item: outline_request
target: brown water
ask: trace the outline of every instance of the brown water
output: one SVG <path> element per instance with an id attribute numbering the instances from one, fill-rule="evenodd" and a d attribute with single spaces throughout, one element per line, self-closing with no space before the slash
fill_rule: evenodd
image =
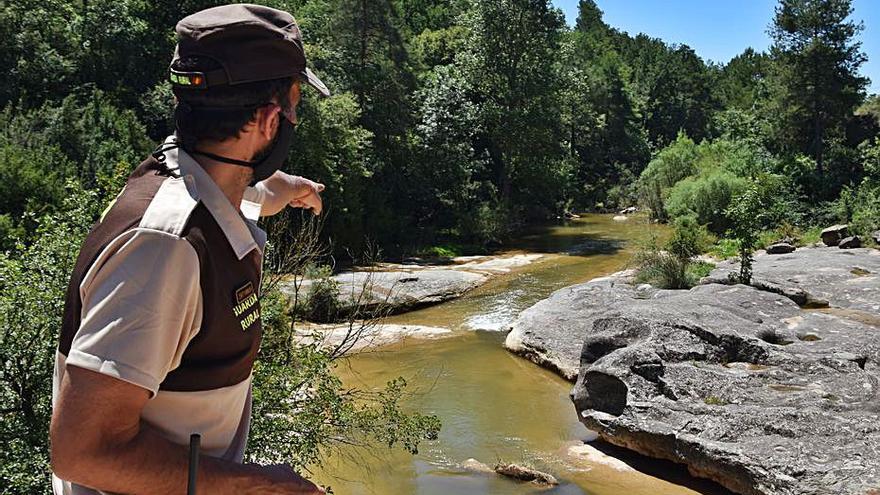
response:
<path id="1" fill-rule="evenodd" d="M 522 494 L 671 495 L 721 492 L 708 484 L 688 477 L 680 467 L 614 452 L 639 470 L 585 459 L 568 451 L 595 436 L 580 424 L 568 396 L 572 384 L 503 349 L 504 332 L 518 313 L 559 288 L 620 270 L 630 259 L 637 243 L 666 233 L 636 216 L 627 222 L 613 222 L 609 215 L 588 215 L 581 219 L 536 230 L 511 247 L 514 252 L 545 253 L 542 259 L 497 278 L 459 300 L 391 318 L 389 322 L 448 327 L 454 331 L 450 338 L 427 341 L 413 340 L 352 357 L 338 372 L 347 385 L 376 390 L 398 375 L 406 378 L 413 396 L 409 400 L 413 409 L 438 415 L 444 424 L 438 440 L 424 443 L 419 454 L 414 457 L 400 450 L 353 450 L 346 456 L 333 458 L 315 477 L 340 495 L 379 495 Z M 549 490 L 463 469 L 460 465 L 470 457 L 492 466 L 499 461 L 524 463 L 554 474 L 560 481 L 560 487 Z"/>

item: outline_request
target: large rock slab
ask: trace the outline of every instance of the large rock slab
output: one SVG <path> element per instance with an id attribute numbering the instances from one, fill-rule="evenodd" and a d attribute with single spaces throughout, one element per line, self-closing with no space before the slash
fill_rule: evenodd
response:
<path id="1" fill-rule="evenodd" d="M 631 272 L 621 272 L 610 276 L 596 279 L 587 283 L 561 289 L 553 293 L 551 297 L 537 303 L 520 314 L 506 338 L 504 347 L 544 367 L 555 371 L 568 380 L 574 381 L 578 375 L 581 347 L 592 322 L 603 313 L 604 309 L 638 297 L 640 292 L 627 282 Z"/>
<path id="2" fill-rule="evenodd" d="M 469 271 L 449 269 L 416 269 L 414 270 L 345 272 L 332 277 L 339 287 L 339 301 L 344 311 L 357 307 L 364 313 L 377 309 L 391 313 L 401 312 L 454 299 L 490 280 L 488 274 Z M 293 295 L 294 289 L 290 283 L 281 282 L 280 287 L 281 291 L 289 295 Z M 306 296 L 311 281 L 305 280 L 299 290 L 301 296 Z"/>
<path id="3" fill-rule="evenodd" d="M 843 250 L 835 248 L 801 248 L 794 252 L 782 255 L 759 255 L 754 258 L 752 285 L 761 289 L 786 295 L 802 306 L 830 306 L 868 312 L 874 314 L 880 313 L 880 250 L 863 248 Z M 703 281 L 707 283 L 729 283 L 730 275 L 738 273 L 740 265 L 735 261 L 726 261 L 718 264 L 713 272 Z"/>
<path id="4" fill-rule="evenodd" d="M 590 283 L 557 291 L 537 312 L 529 320 L 553 333 L 571 333 L 582 340 L 580 374 L 571 394 L 582 422 L 610 442 L 645 454 L 686 464 L 694 475 L 710 478 L 736 492 L 751 495 L 797 495 L 816 494 L 867 495 L 880 487 L 880 329 L 831 314 L 803 310 L 784 296 L 741 285 L 701 285 L 689 291 L 635 290 L 622 284 Z"/>

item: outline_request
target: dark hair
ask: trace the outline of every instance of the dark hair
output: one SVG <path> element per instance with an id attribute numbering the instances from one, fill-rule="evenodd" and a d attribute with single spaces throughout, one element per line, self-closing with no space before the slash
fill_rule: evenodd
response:
<path id="1" fill-rule="evenodd" d="M 289 110 L 290 102 L 288 97 L 294 78 L 284 78 L 226 86 L 221 86 L 204 89 L 194 89 L 173 87 L 173 92 L 177 99 L 174 117 L 178 137 L 185 148 L 192 148 L 200 140 L 222 140 L 232 137 L 237 137 L 244 126 L 252 120 L 258 108 L 274 101 L 285 110 Z M 211 58 L 194 56 L 179 59 L 173 63 L 172 68 L 181 71 L 209 71 L 222 67 Z"/>

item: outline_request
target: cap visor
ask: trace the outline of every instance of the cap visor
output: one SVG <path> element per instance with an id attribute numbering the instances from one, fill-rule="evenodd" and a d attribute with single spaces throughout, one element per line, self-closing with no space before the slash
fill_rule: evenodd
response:
<path id="1" fill-rule="evenodd" d="M 308 68 L 306 68 L 303 74 L 305 78 L 307 83 L 314 88 L 324 97 L 330 96 L 330 91 L 322 81 Z"/>

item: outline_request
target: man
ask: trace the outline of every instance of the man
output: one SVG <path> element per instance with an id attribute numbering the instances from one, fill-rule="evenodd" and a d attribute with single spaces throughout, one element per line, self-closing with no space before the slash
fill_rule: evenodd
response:
<path id="1" fill-rule="evenodd" d="M 257 216 L 277 213 L 288 204 L 321 213 L 320 184 L 276 172 L 288 154 L 301 87 L 306 82 L 327 97 L 329 91 L 307 67 L 300 32 L 292 16 L 285 12 L 255 5 L 232 5 L 203 10 L 178 22 L 178 44 L 169 74 L 178 103 L 175 111 L 176 133 L 131 174 L 124 189 L 86 238 L 70 281 L 54 376 L 51 454 L 55 495 L 110 493 L 139 494 L 183 494 L 186 490 L 188 464 L 187 445 L 190 433 L 200 433 L 203 453 L 198 472 L 199 494 L 263 494 L 324 493 L 287 466 L 241 465 L 250 421 L 251 373 L 261 336 L 259 292 L 264 234 L 255 224 Z"/>

